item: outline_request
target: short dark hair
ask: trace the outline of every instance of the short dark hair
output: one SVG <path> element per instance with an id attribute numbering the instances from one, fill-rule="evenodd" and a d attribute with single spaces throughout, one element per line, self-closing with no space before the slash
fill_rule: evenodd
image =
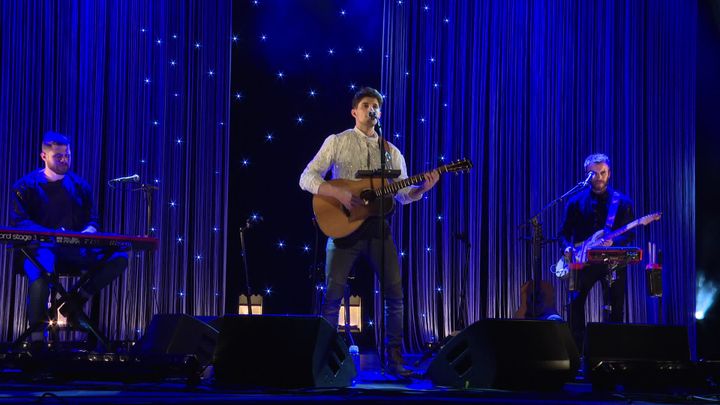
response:
<path id="1" fill-rule="evenodd" d="M 375 98 L 378 102 L 379 106 L 382 106 L 383 102 L 383 97 L 380 92 L 373 88 L 369 87 L 363 87 L 357 92 L 355 94 L 352 100 L 352 108 L 355 109 L 363 98 L 368 97 Z"/>
<path id="2" fill-rule="evenodd" d="M 42 146 L 42 150 L 51 149 L 55 145 L 65 145 L 69 146 L 70 142 L 68 138 L 64 135 L 53 131 L 48 131 L 43 135 Z"/>
<path id="3" fill-rule="evenodd" d="M 606 155 L 601 153 L 595 153 L 590 155 L 585 159 L 584 166 L 585 171 L 587 171 L 589 166 L 593 164 L 601 163 L 605 163 L 609 167 L 611 166 L 610 162 L 610 158 Z"/>

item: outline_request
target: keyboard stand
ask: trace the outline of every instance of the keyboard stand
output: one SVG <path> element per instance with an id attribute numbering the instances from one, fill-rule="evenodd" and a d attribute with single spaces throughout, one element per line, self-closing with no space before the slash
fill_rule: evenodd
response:
<path id="1" fill-rule="evenodd" d="M 29 252 L 27 246 L 15 247 L 39 269 L 43 278 L 48 281 L 51 294 L 53 294 L 51 301 L 51 305 L 47 312 L 50 314 L 56 314 L 60 306 L 67 302 L 72 292 L 77 292 L 84 283 L 91 277 L 93 273 L 92 269 L 83 274 L 73 287 L 68 292 L 59 281 L 59 277 L 57 272 L 50 273 L 37 259 L 34 255 Z M 98 328 L 86 314 L 80 308 L 75 312 L 75 316 L 88 333 L 94 336 L 97 341 L 104 349 L 108 348 L 108 339 L 100 332 Z M 31 335 L 34 332 L 42 331 L 49 326 L 54 328 L 54 325 L 50 325 L 48 321 L 40 321 L 30 326 L 13 342 L 13 347 L 17 348 L 21 348 L 23 344 Z M 106 253 L 104 259 L 108 258 L 110 254 Z M 57 294 L 59 298 L 55 299 Z"/>

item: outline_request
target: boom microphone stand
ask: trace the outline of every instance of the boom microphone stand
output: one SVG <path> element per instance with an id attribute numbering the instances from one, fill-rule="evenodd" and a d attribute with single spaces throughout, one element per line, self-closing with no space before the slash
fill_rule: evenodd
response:
<path id="1" fill-rule="evenodd" d="M 468 318 L 467 303 L 467 289 L 469 274 L 469 265 L 471 248 L 471 244 L 467 233 L 459 233 L 454 235 L 458 241 L 463 242 L 465 249 L 465 263 L 463 264 L 460 289 L 460 297 L 456 316 L 455 325 L 456 330 L 463 330 L 466 326 L 466 319 Z"/>
<path id="2" fill-rule="evenodd" d="M 320 285 L 324 284 L 324 275 L 320 273 L 323 268 L 319 261 L 319 252 L 320 248 L 319 243 L 319 229 L 316 218 L 312 217 L 312 222 L 315 229 L 314 254 L 314 259 L 309 271 L 310 272 L 309 277 L 312 283 L 313 289 L 311 304 L 312 313 L 317 316 L 321 316 L 321 307 L 324 294 L 324 290 L 319 287 Z"/>
<path id="3" fill-rule="evenodd" d="M 532 226 L 532 237 L 524 239 L 532 240 L 532 250 L 533 262 L 531 268 L 529 280 L 526 284 L 529 290 L 529 307 L 522 313 L 523 302 L 521 302 L 521 307 L 516 314 L 516 317 L 549 319 L 557 314 L 554 307 L 548 308 L 542 303 L 536 307 L 536 299 L 537 295 L 543 296 L 542 290 L 541 261 L 541 247 L 551 241 L 545 239 L 542 233 L 542 224 L 539 219 L 541 215 L 552 207 L 558 204 L 573 194 L 588 186 L 594 176 L 594 172 L 588 172 L 585 180 L 578 183 L 572 188 L 559 197 L 549 203 L 536 213 L 526 222 L 517 227 L 522 228 Z"/>
<path id="4" fill-rule="evenodd" d="M 248 315 L 252 315 L 251 296 L 251 290 L 249 278 L 249 270 L 247 262 L 245 240 L 244 236 L 246 231 L 251 228 L 254 223 L 263 219 L 258 216 L 251 216 L 246 220 L 245 227 L 241 226 L 239 230 L 241 246 L 241 254 L 243 261 L 245 272 L 245 286 L 247 297 L 247 305 Z"/>
<path id="5" fill-rule="evenodd" d="M 456 314 L 454 331 L 447 335 L 437 342 L 428 343 L 427 347 L 420 358 L 414 362 L 414 367 L 418 367 L 433 356 L 455 336 L 467 327 L 465 320 L 468 318 L 467 309 L 467 289 L 469 274 L 469 265 L 471 249 L 471 243 L 467 232 L 453 234 L 455 238 L 465 246 L 465 261 L 463 264 L 460 279 L 460 296 Z"/>

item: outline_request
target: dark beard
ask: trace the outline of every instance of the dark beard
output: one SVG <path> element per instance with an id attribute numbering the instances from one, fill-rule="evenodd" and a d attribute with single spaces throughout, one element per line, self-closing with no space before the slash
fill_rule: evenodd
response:
<path id="1" fill-rule="evenodd" d="M 53 171 L 53 172 L 59 175 L 65 175 L 69 170 L 69 165 L 56 165 L 52 167 L 49 168 Z"/>
<path id="2" fill-rule="evenodd" d="M 607 189 L 608 184 L 607 183 L 603 183 L 602 188 L 599 188 L 599 189 L 594 185 L 593 184 L 592 191 L 597 194 L 601 194 L 605 192 Z"/>

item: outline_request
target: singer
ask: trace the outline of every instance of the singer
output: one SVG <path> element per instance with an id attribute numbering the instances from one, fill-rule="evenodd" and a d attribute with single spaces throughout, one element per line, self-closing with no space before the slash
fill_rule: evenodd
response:
<path id="1" fill-rule="evenodd" d="M 559 237 L 562 244 L 563 252 L 568 258 L 576 244 L 584 241 L 601 229 L 608 231 L 622 227 L 634 219 L 632 204 L 630 198 L 608 186 L 611 173 L 610 160 L 605 154 L 592 154 L 584 161 L 584 169 L 587 174 L 586 182 L 590 179 L 590 187 L 583 190 L 570 199 L 565 208 L 564 217 Z M 575 291 L 570 291 L 569 323 L 575 340 L 579 348 L 582 348 L 585 328 L 585 305 L 588 293 L 598 280 L 602 284 L 604 307 L 604 321 L 623 322 L 626 284 L 626 266 L 611 269 L 605 264 L 585 265 L 580 272 Z M 634 239 L 634 231 L 629 231 L 611 240 L 605 240 L 602 245 L 607 246 L 615 245 L 626 246 Z"/>
<path id="2" fill-rule="evenodd" d="M 397 249 L 392 239 L 389 225 L 384 218 L 370 217 L 355 232 L 345 237 L 335 239 L 329 238 L 326 249 L 326 293 L 322 306 L 322 314 L 333 326 L 337 325 L 340 304 L 350 270 L 361 257 L 366 258 L 377 273 L 381 254 L 381 246 L 385 245 L 385 274 L 384 287 L 388 373 L 407 378 L 412 373 L 404 367 L 401 348 L 403 336 L 403 300 L 402 279 L 397 254 Z M 351 113 L 355 120 L 355 127 L 328 137 L 300 177 L 300 188 L 310 192 L 336 198 L 348 209 L 364 204 L 362 200 L 347 190 L 336 187 L 324 181 L 324 177 L 332 166 L 332 178 L 353 179 L 358 170 L 374 170 L 380 168 L 379 138 L 374 127 L 380 117 L 380 109 L 384 99 L 376 89 L 365 87 L 358 91 L 353 97 Z M 425 174 L 425 181 L 416 187 L 410 186 L 399 191 L 395 197 L 402 205 L 418 200 L 438 182 L 439 174 L 434 171 Z M 408 177 L 405 160 L 398 148 L 384 140 L 388 158 L 386 164 L 387 169 L 397 169 L 401 171 L 398 181 Z M 380 240 L 379 221 L 385 221 L 385 241 Z"/>
<path id="3" fill-rule="evenodd" d="M 40 231 L 73 231 L 87 233 L 95 233 L 99 229 L 98 216 L 93 206 L 91 187 L 85 180 L 70 170 L 71 164 L 71 147 L 68 138 L 61 134 L 47 131 L 43 138 L 40 156 L 45 164 L 44 169 L 36 170 L 26 175 L 14 184 L 11 197 L 12 205 L 10 222 L 12 226 L 24 229 Z M 128 260 L 126 253 L 116 252 L 101 263 L 102 249 L 84 249 L 38 246 L 34 253 L 37 260 L 51 273 L 58 269 L 70 269 L 85 270 L 92 268 L 101 267 L 89 281 L 67 302 L 60 308 L 60 312 L 67 317 L 69 324 L 81 330 L 84 325 L 78 325 L 74 315 L 89 298 L 122 274 L 127 266 Z M 42 275 L 40 271 L 29 259 L 25 259 L 24 266 L 29 282 L 27 317 L 31 325 L 47 319 L 49 287 L 48 282 Z M 45 337 L 43 332 L 34 332 L 31 336 L 31 349 L 42 349 Z"/>

